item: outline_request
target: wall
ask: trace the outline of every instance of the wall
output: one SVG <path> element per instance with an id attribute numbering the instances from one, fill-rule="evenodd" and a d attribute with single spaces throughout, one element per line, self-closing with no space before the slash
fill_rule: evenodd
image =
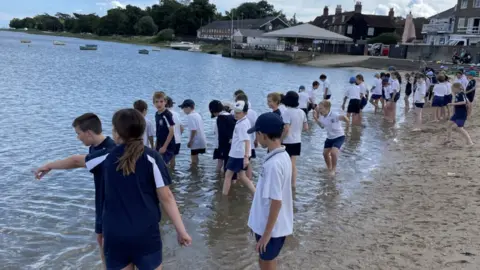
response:
<path id="1" fill-rule="evenodd" d="M 406 58 L 413 60 L 425 60 L 450 62 L 455 50 L 459 52 L 464 47 L 472 56 L 475 62 L 477 58 L 477 53 L 480 53 L 480 47 L 471 47 L 449 46 L 440 46 L 418 45 L 408 45 Z"/>
<path id="2" fill-rule="evenodd" d="M 247 42 L 248 44 L 259 45 L 274 45 L 279 44 L 279 43 L 278 39 L 274 38 L 270 38 L 254 37 L 247 37 Z"/>

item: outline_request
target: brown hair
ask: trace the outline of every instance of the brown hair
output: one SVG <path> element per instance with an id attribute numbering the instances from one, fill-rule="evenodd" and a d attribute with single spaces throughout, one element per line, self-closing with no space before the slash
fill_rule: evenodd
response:
<path id="1" fill-rule="evenodd" d="M 440 82 L 445 82 L 446 78 L 445 79 L 445 74 L 444 76 L 441 72 L 438 76 L 437 74 L 437 80 Z"/>
<path id="2" fill-rule="evenodd" d="M 236 95 L 235 102 L 240 101 L 245 101 L 245 103 L 248 103 L 248 97 L 244 94 L 238 94 L 240 95 Z"/>
<path id="3" fill-rule="evenodd" d="M 102 126 L 101 122 L 99 118 L 96 114 L 92 113 L 86 113 L 74 119 L 72 123 L 72 127 L 77 128 L 84 132 L 88 131 L 89 130 L 93 132 L 98 135 L 102 133 Z"/>
<path id="4" fill-rule="evenodd" d="M 269 93 L 267 96 L 267 98 L 271 98 L 273 102 L 277 103 L 278 106 L 281 103 L 282 99 L 282 95 L 280 93 L 274 92 L 273 93 Z"/>
<path id="5" fill-rule="evenodd" d="M 331 102 L 328 100 L 325 99 L 323 100 L 318 104 L 321 105 L 327 109 L 330 110 L 331 108 Z"/>
<path id="6" fill-rule="evenodd" d="M 148 106 L 146 102 L 142 100 L 138 100 L 136 101 L 135 101 L 133 105 L 134 109 L 138 110 L 139 112 L 144 113 L 148 108 Z"/>
<path id="7" fill-rule="evenodd" d="M 357 76 L 356 74 L 356 79 L 357 79 L 363 82 L 364 80 L 364 79 L 363 75 L 359 74 Z"/>
<path id="8" fill-rule="evenodd" d="M 155 100 L 159 99 L 163 99 L 166 100 L 167 95 L 162 91 L 158 91 L 154 93 L 153 98 L 153 103 L 155 103 Z"/>
<path id="9" fill-rule="evenodd" d="M 244 91 L 240 89 L 239 89 L 234 92 L 234 96 L 235 96 L 242 95 L 240 94 L 246 95 Z"/>
<path id="10" fill-rule="evenodd" d="M 125 149 L 123 155 L 118 160 L 117 172 L 118 171 L 122 170 L 125 177 L 135 172 L 136 162 L 144 152 L 143 135 L 146 125 L 144 117 L 136 109 L 122 109 L 115 113 L 112 119 L 112 124 L 117 134 L 125 142 Z"/>

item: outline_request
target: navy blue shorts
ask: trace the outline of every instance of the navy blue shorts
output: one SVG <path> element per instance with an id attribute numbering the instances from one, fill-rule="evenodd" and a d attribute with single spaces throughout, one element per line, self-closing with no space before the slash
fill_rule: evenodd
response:
<path id="1" fill-rule="evenodd" d="M 266 252 L 262 253 L 260 250 L 259 255 L 260 259 L 264 261 L 271 261 L 275 259 L 279 254 L 285 242 L 286 237 L 285 236 L 283 237 L 271 238 L 266 247 Z M 261 236 L 255 233 L 255 237 L 257 242 L 260 240 Z"/>
<path id="2" fill-rule="evenodd" d="M 450 95 L 445 95 L 444 98 L 444 106 L 446 106 L 450 103 L 452 103 L 452 94 L 448 94 Z"/>
<path id="3" fill-rule="evenodd" d="M 363 108 L 367 105 L 368 101 L 366 97 L 363 97 L 361 100 L 361 108 L 363 111 Z"/>
<path id="4" fill-rule="evenodd" d="M 444 97 L 438 96 L 434 96 L 432 104 L 432 107 L 441 107 L 445 106 L 444 101 Z"/>
<path id="5" fill-rule="evenodd" d="M 202 149 L 195 149 L 191 150 L 191 155 L 194 156 L 201 154 L 202 154 L 206 153 L 206 149 L 204 148 Z"/>
<path id="6" fill-rule="evenodd" d="M 350 99 L 347 109 L 347 113 L 356 113 L 356 114 L 360 113 L 361 107 L 361 100 L 359 99 Z"/>
<path id="7" fill-rule="evenodd" d="M 168 164 L 174 156 L 174 151 L 169 151 L 168 149 L 165 153 L 161 154 L 162 159 L 164 160 L 165 164 Z"/>
<path id="8" fill-rule="evenodd" d="M 340 149 L 343 144 L 345 140 L 345 136 L 341 136 L 334 139 L 329 139 L 327 138 L 324 144 L 324 148 L 326 149 L 336 147 L 334 148 Z"/>
<path id="9" fill-rule="evenodd" d="M 124 268 L 132 262 L 139 270 L 148 269 L 157 269 L 162 263 L 162 243 L 160 234 L 159 225 L 155 223 L 155 225 L 146 229 L 144 235 L 133 237 L 123 237 L 104 235 L 104 249 L 106 266 L 107 270 L 119 270 Z"/>
<path id="10" fill-rule="evenodd" d="M 229 157 L 227 162 L 226 169 L 231 171 L 235 173 L 238 173 L 243 170 L 244 171 L 248 168 L 244 168 L 244 159 L 242 158 L 237 158 Z"/>
<path id="11" fill-rule="evenodd" d="M 97 222 L 95 224 L 95 233 L 98 234 L 102 234 L 102 224 Z"/>
<path id="12" fill-rule="evenodd" d="M 400 99 L 400 94 L 398 91 L 395 95 L 395 98 L 394 96 L 393 100 L 395 103 Z"/>
<path id="13" fill-rule="evenodd" d="M 414 103 L 415 107 L 418 108 L 423 108 L 424 107 L 424 103 Z"/>
<path id="14" fill-rule="evenodd" d="M 327 100 L 329 100 L 331 97 L 331 95 L 326 95 L 325 98 Z"/>
<path id="15" fill-rule="evenodd" d="M 293 156 L 300 156 L 301 150 L 301 143 L 289 144 L 284 143 L 285 149 L 287 153 L 288 153 L 290 157 Z"/>
<path id="16" fill-rule="evenodd" d="M 222 151 L 221 151 L 217 148 L 215 149 L 214 150 L 213 155 L 213 159 L 215 160 L 220 159 L 218 160 L 223 160 L 225 159 L 223 155 Z"/>
<path id="17" fill-rule="evenodd" d="M 465 118 L 461 117 L 459 117 L 454 114 L 451 118 L 450 120 L 456 124 L 458 128 L 464 127 L 466 120 Z"/>
<path id="18" fill-rule="evenodd" d="M 475 95 L 475 91 L 474 91 L 472 92 L 471 92 L 467 94 L 466 95 L 468 100 L 472 103 L 474 100 Z"/>
<path id="19" fill-rule="evenodd" d="M 371 99 L 376 100 L 383 98 L 382 97 L 382 95 L 372 94 L 371 97 Z"/>
<path id="20" fill-rule="evenodd" d="M 174 153 L 175 156 L 179 154 L 181 146 L 181 144 L 179 143 L 177 144 L 175 144 L 175 148 Z"/>

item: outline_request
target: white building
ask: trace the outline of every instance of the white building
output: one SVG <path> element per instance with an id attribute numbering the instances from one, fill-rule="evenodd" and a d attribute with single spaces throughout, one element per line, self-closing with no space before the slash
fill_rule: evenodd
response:
<path id="1" fill-rule="evenodd" d="M 234 32 L 233 38 L 235 43 L 240 43 L 248 45 L 277 45 L 278 43 L 278 39 L 276 38 L 270 38 L 261 36 L 266 32 L 260 30 L 250 29 L 239 29 Z"/>

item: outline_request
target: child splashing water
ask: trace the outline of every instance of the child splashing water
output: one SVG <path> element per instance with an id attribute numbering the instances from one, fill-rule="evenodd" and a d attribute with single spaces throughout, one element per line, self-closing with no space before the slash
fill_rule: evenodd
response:
<path id="1" fill-rule="evenodd" d="M 350 85 L 347 88 L 345 94 L 344 100 L 342 106 L 342 110 L 345 110 L 345 105 L 347 100 L 349 100 L 349 103 L 347 109 L 347 116 L 348 120 L 352 115 L 352 125 L 361 125 L 360 113 L 361 107 L 361 98 L 360 89 L 356 83 L 356 79 L 355 77 L 351 77 L 349 81 Z"/>
<path id="2" fill-rule="evenodd" d="M 458 131 L 465 139 L 468 146 L 474 145 L 469 134 L 464 128 L 465 123 L 467 119 L 469 101 L 464 91 L 463 86 L 461 83 L 458 82 L 453 84 L 452 90 L 455 95 L 455 102 L 448 104 L 451 106 L 455 106 L 454 113 L 447 125 L 447 138 L 445 143 L 449 143 L 451 140 L 451 136 L 452 130 Z"/>
<path id="3" fill-rule="evenodd" d="M 432 107 L 435 107 L 434 118 L 433 122 L 438 122 L 442 117 L 444 109 L 445 103 L 445 96 L 447 93 L 447 87 L 445 83 L 445 77 L 442 73 L 437 76 L 438 84 L 434 85 L 433 91 L 433 95 L 434 95 L 432 103 Z"/>
<path id="4" fill-rule="evenodd" d="M 413 131 L 420 131 L 421 129 L 423 108 L 425 103 L 425 99 L 427 92 L 427 88 L 425 80 L 425 75 L 423 74 L 419 74 L 416 79 L 416 83 L 414 95 L 414 102 L 415 110 L 414 112 L 416 117 L 415 118 L 414 128 Z"/>

